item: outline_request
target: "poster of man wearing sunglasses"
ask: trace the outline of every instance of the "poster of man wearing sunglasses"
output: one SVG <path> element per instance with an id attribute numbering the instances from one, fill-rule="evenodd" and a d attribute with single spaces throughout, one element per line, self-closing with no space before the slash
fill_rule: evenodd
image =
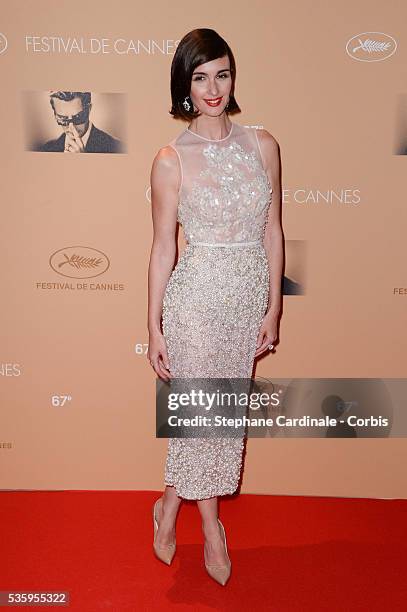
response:
<path id="1" fill-rule="evenodd" d="M 92 106 L 91 97 L 91 92 L 50 91 L 50 102 L 57 124 L 62 127 L 63 132 L 58 138 L 50 140 L 38 147 L 36 151 L 45 152 L 86 153 L 124 153 L 121 141 L 95 126 L 89 117 Z"/>

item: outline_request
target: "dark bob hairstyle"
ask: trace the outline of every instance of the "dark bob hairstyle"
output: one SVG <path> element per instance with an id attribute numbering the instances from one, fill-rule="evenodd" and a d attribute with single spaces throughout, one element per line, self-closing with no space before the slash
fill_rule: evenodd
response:
<path id="1" fill-rule="evenodd" d="M 175 118 L 180 118 L 189 121 L 200 115 L 200 111 L 186 111 L 182 104 L 186 96 L 190 95 L 192 75 L 196 67 L 205 63 L 228 55 L 230 62 L 230 67 L 232 83 L 228 107 L 225 112 L 229 114 L 242 112 L 234 98 L 234 92 L 236 73 L 236 67 L 233 54 L 228 44 L 215 30 L 206 28 L 200 28 L 187 33 L 178 44 L 171 66 L 171 89 L 172 107 L 170 113 Z"/>

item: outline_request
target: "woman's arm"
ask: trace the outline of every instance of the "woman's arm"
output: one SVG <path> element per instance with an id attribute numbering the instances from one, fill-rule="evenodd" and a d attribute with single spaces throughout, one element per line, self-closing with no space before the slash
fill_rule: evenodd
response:
<path id="1" fill-rule="evenodd" d="M 165 340 L 161 331 L 161 320 L 163 299 L 167 283 L 173 269 L 176 251 L 176 243 L 175 239 L 177 218 L 178 198 L 181 175 L 177 153 L 171 146 L 166 146 L 159 151 L 153 161 L 150 178 L 153 231 L 153 236 L 148 273 L 148 322 L 149 340 L 148 357 L 158 375 L 167 381 L 169 364 Z"/>
<path id="2" fill-rule="evenodd" d="M 283 262 L 283 236 L 281 218 L 281 168 L 278 142 L 275 139 L 267 130 L 259 130 L 259 140 L 266 171 L 273 191 L 268 216 L 264 239 L 264 245 L 267 255 L 270 271 L 270 288 L 269 301 L 267 315 L 270 316 L 278 317 L 281 309 L 281 293 Z"/>
<path id="3" fill-rule="evenodd" d="M 283 235 L 281 217 L 281 166 L 278 141 L 266 130 L 257 130 L 259 144 L 265 169 L 271 186 L 273 190 L 268 215 L 264 238 L 264 245 L 269 265 L 270 276 L 269 302 L 262 327 L 259 334 L 256 356 L 267 349 L 268 344 L 275 342 L 277 335 L 278 321 L 281 309 L 281 299 L 283 264 Z"/>

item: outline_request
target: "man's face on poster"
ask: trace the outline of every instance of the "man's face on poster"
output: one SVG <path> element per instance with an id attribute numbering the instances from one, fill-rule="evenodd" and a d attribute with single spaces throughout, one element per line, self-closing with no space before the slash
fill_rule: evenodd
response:
<path id="1" fill-rule="evenodd" d="M 74 124 L 80 137 L 84 135 L 88 127 L 89 117 L 89 113 L 92 105 L 86 106 L 84 107 L 82 100 L 78 97 L 69 101 L 61 100 L 57 98 L 53 98 L 54 112 L 55 118 L 57 122 L 62 128 L 65 133 L 71 131 L 70 123 Z"/>

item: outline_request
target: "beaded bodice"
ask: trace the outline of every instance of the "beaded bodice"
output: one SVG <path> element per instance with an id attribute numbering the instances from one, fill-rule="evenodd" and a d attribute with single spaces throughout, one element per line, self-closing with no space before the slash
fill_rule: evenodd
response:
<path id="1" fill-rule="evenodd" d="M 262 158 L 256 128 L 242 126 L 232 122 L 230 132 L 225 138 L 218 140 L 209 140 L 187 129 L 180 133 L 170 144 L 177 151 L 182 171 L 182 179 L 179 195 L 178 214 L 177 219 L 183 227 L 186 240 L 190 243 L 202 241 L 213 243 L 231 243 L 263 240 L 272 190 L 262 163 Z"/>

